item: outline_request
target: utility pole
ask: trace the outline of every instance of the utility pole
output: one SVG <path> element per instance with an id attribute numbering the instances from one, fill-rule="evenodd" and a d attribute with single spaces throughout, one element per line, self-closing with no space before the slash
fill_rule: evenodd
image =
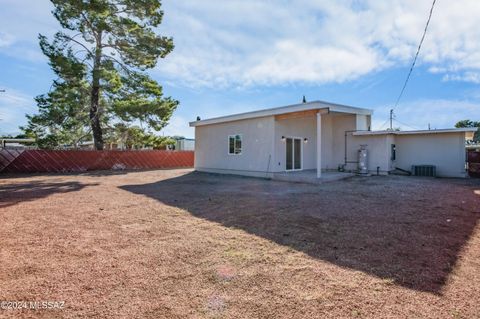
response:
<path id="1" fill-rule="evenodd" d="M 390 111 L 390 129 L 392 132 L 393 128 L 393 116 L 394 112 L 393 114 L 394 110 L 392 108 Z"/>

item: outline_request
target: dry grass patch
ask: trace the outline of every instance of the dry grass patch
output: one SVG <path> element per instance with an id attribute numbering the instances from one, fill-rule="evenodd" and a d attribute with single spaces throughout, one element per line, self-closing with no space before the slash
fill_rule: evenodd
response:
<path id="1" fill-rule="evenodd" d="M 0 317 L 21 318 L 302 318 L 369 318 L 373 317 L 392 318 L 479 318 L 480 288 L 480 201 L 478 180 L 432 179 L 393 177 L 358 178 L 321 185 L 294 184 L 247 178 L 192 173 L 188 170 L 7 177 L 0 180 L 0 217 L 3 222 L 0 228 L 0 300 L 66 301 L 63 310 L 0 310 Z"/>

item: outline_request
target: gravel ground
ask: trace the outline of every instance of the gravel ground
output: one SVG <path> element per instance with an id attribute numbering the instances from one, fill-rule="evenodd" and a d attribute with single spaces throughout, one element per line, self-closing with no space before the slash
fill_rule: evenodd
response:
<path id="1" fill-rule="evenodd" d="M 295 184 L 258 179 L 195 173 L 189 170 L 162 170 L 137 172 L 104 172 L 74 175 L 3 176 L 0 180 L 0 301 L 64 301 L 63 309 L 1 309 L 0 317 L 13 318 L 394 318 L 480 318 L 480 180 L 438 179 L 390 176 L 352 179 L 320 185 Z M 13 305 L 3 303 L 3 308 Z"/>

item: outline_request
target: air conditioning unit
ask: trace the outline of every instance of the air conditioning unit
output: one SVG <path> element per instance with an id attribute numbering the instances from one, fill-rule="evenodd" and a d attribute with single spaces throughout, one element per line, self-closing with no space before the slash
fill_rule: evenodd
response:
<path id="1" fill-rule="evenodd" d="M 415 176 L 419 176 L 436 177 L 436 166 L 432 165 L 412 165 L 412 174 Z"/>

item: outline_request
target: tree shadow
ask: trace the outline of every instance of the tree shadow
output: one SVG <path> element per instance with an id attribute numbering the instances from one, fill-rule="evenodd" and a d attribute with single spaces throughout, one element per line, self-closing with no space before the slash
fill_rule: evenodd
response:
<path id="1" fill-rule="evenodd" d="M 71 173 L 70 175 L 82 176 L 97 177 L 113 176 L 120 175 L 124 175 L 132 173 L 142 173 L 151 172 L 166 171 L 170 171 L 173 169 L 171 168 L 158 168 L 154 169 L 148 168 L 149 169 L 142 168 L 138 168 L 140 169 L 127 169 L 105 170 L 96 170 L 81 172 Z M 175 169 L 180 169 L 191 170 L 191 168 L 177 168 Z"/>
<path id="2" fill-rule="evenodd" d="M 77 182 L 60 182 L 31 181 L 23 183 L 12 183 L 5 185 L 0 185 L 0 208 L 4 208 L 15 205 L 22 202 L 29 201 L 33 201 L 38 199 L 47 197 L 53 194 L 60 193 L 65 193 L 78 191 L 87 186 L 94 186 L 99 184 L 97 183 L 89 183 L 89 184 Z"/>
<path id="3" fill-rule="evenodd" d="M 474 186 L 459 180 L 422 179 L 410 177 L 376 177 L 316 185 L 298 184 L 270 181 L 259 179 L 192 172 L 182 176 L 148 184 L 121 186 L 125 190 L 153 198 L 165 204 L 183 209 L 195 216 L 230 227 L 237 228 L 305 253 L 315 258 L 377 276 L 391 283 L 417 290 L 440 294 L 457 260 L 462 247 L 469 239 L 480 215 L 479 197 L 474 194 Z"/>
<path id="4" fill-rule="evenodd" d="M 166 170 L 172 170 L 170 169 L 145 169 L 121 169 L 99 170 L 92 170 L 73 172 L 50 172 L 28 173 L 0 173 L 0 178 L 4 179 L 8 179 L 20 177 L 25 178 L 25 177 L 46 176 L 76 176 L 99 177 L 112 176 L 121 175 L 125 175 L 131 173 L 140 173 L 153 171 Z"/>

